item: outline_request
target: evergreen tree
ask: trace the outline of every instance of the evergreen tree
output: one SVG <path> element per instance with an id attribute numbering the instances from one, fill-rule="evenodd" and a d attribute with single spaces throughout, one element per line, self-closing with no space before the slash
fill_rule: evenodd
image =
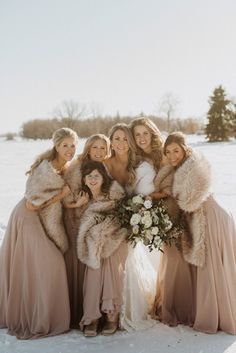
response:
<path id="1" fill-rule="evenodd" d="M 232 135 L 235 139 L 236 137 L 236 102 L 235 98 L 231 100 L 231 121 L 232 131 Z"/>
<path id="2" fill-rule="evenodd" d="M 230 102 L 227 98 L 224 90 L 221 85 L 214 90 L 213 94 L 209 100 L 210 108 L 207 115 L 208 121 L 205 130 L 207 136 L 206 136 L 209 142 L 218 141 L 228 141 L 231 128 L 231 122 L 232 114 L 228 106 Z"/>

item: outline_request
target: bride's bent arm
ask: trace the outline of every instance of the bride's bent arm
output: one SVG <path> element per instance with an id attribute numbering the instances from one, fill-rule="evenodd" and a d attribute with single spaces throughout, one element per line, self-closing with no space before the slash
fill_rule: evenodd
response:
<path id="1" fill-rule="evenodd" d="M 169 196 L 167 193 L 163 192 L 154 191 L 155 192 L 153 192 L 147 196 L 150 197 L 151 197 L 152 200 L 159 200 L 163 198 L 165 198 Z"/>

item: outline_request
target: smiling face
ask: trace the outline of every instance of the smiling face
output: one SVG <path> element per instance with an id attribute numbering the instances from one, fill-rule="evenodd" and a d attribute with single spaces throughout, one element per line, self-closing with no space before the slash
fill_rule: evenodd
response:
<path id="1" fill-rule="evenodd" d="M 107 150 L 107 145 L 105 141 L 101 139 L 98 139 L 94 141 L 90 147 L 88 154 L 89 154 L 91 160 L 96 161 L 102 162 L 107 156 L 108 151 Z"/>
<path id="2" fill-rule="evenodd" d="M 144 152 L 149 153 L 152 151 L 151 144 L 152 140 L 152 136 L 151 133 L 147 127 L 143 125 L 138 125 L 136 126 L 135 126 L 133 131 L 134 133 L 134 138 L 136 143 L 138 147 L 144 151 Z"/>
<path id="3" fill-rule="evenodd" d="M 126 135 L 124 131 L 120 129 L 119 129 L 115 131 L 112 137 L 111 144 L 112 142 L 112 147 L 115 153 L 115 154 L 124 155 L 128 154 L 129 148 L 128 140 Z"/>
<path id="4" fill-rule="evenodd" d="M 178 144 L 174 142 L 166 146 L 165 154 L 170 164 L 175 167 L 179 165 L 183 160 L 184 159 L 186 154 L 182 147 Z"/>
<path id="5" fill-rule="evenodd" d="M 76 149 L 76 144 L 74 139 L 70 137 L 63 139 L 56 148 L 58 155 L 59 160 L 66 162 L 70 161 L 74 157 Z"/>
<path id="6" fill-rule="evenodd" d="M 91 190 L 92 194 L 99 194 L 101 193 L 101 189 L 103 182 L 103 177 L 96 168 L 93 171 L 85 176 L 84 181 L 85 185 Z"/>

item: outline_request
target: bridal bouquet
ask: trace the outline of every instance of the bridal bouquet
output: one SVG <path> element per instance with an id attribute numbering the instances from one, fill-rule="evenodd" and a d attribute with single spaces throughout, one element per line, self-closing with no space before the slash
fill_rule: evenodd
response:
<path id="1" fill-rule="evenodd" d="M 117 215 L 121 225 L 131 230 L 126 240 L 135 246 L 140 241 L 149 248 L 150 252 L 155 248 L 161 251 L 163 243 L 171 244 L 172 240 L 176 241 L 178 237 L 178 231 L 174 227 L 170 219 L 168 214 L 161 201 L 153 203 L 152 200 L 148 200 L 141 194 L 128 198 L 122 200 L 117 208 Z"/>

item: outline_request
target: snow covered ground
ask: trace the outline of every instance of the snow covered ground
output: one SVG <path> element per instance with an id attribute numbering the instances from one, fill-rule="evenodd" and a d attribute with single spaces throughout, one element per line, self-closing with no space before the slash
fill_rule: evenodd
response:
<path id="1" fill-rule="evenodd" d="M 94 352 L 99 353 L 105 352 L 143 353 L 236 353 L 236 337 L 220 332 L 214 335 L 200 333 L 181 325 L 173 329 L 158 322 L 154 327 L 148 330 L 133 333 L 119 332 L 111 337 L 104 337 L 100 335 L 94 338 L 85 338 L 80 332 L 75 330 L 61 336 L 28 341 L 19 341 L 14 337 L 7 335 L 5 330 L 0 330 L 0 353 L 90 353 Z M 25 173 L 36 156 L 51 146 L 50 141 L 24 141 L 20 139 L 13 141 L 6 141 L 0 138 L 0 174 L 1 178 L 0 189 L 0 243 L 1 243 L 10 213 L 16 203 L 23 197 L 26 178 Z M 216 198 L 225 207 L 230 209 L 236 220 L 236 141 L 220 143 L 206 143 L 203 136 L 190 136 L 188 139 L 192 147 L 203 152 L 211 163 L 213 171 L 214 180 L 212 189 Z M 78 152 L 82 149 L 84 141 L 82 139 L 79 145 Z"/>

